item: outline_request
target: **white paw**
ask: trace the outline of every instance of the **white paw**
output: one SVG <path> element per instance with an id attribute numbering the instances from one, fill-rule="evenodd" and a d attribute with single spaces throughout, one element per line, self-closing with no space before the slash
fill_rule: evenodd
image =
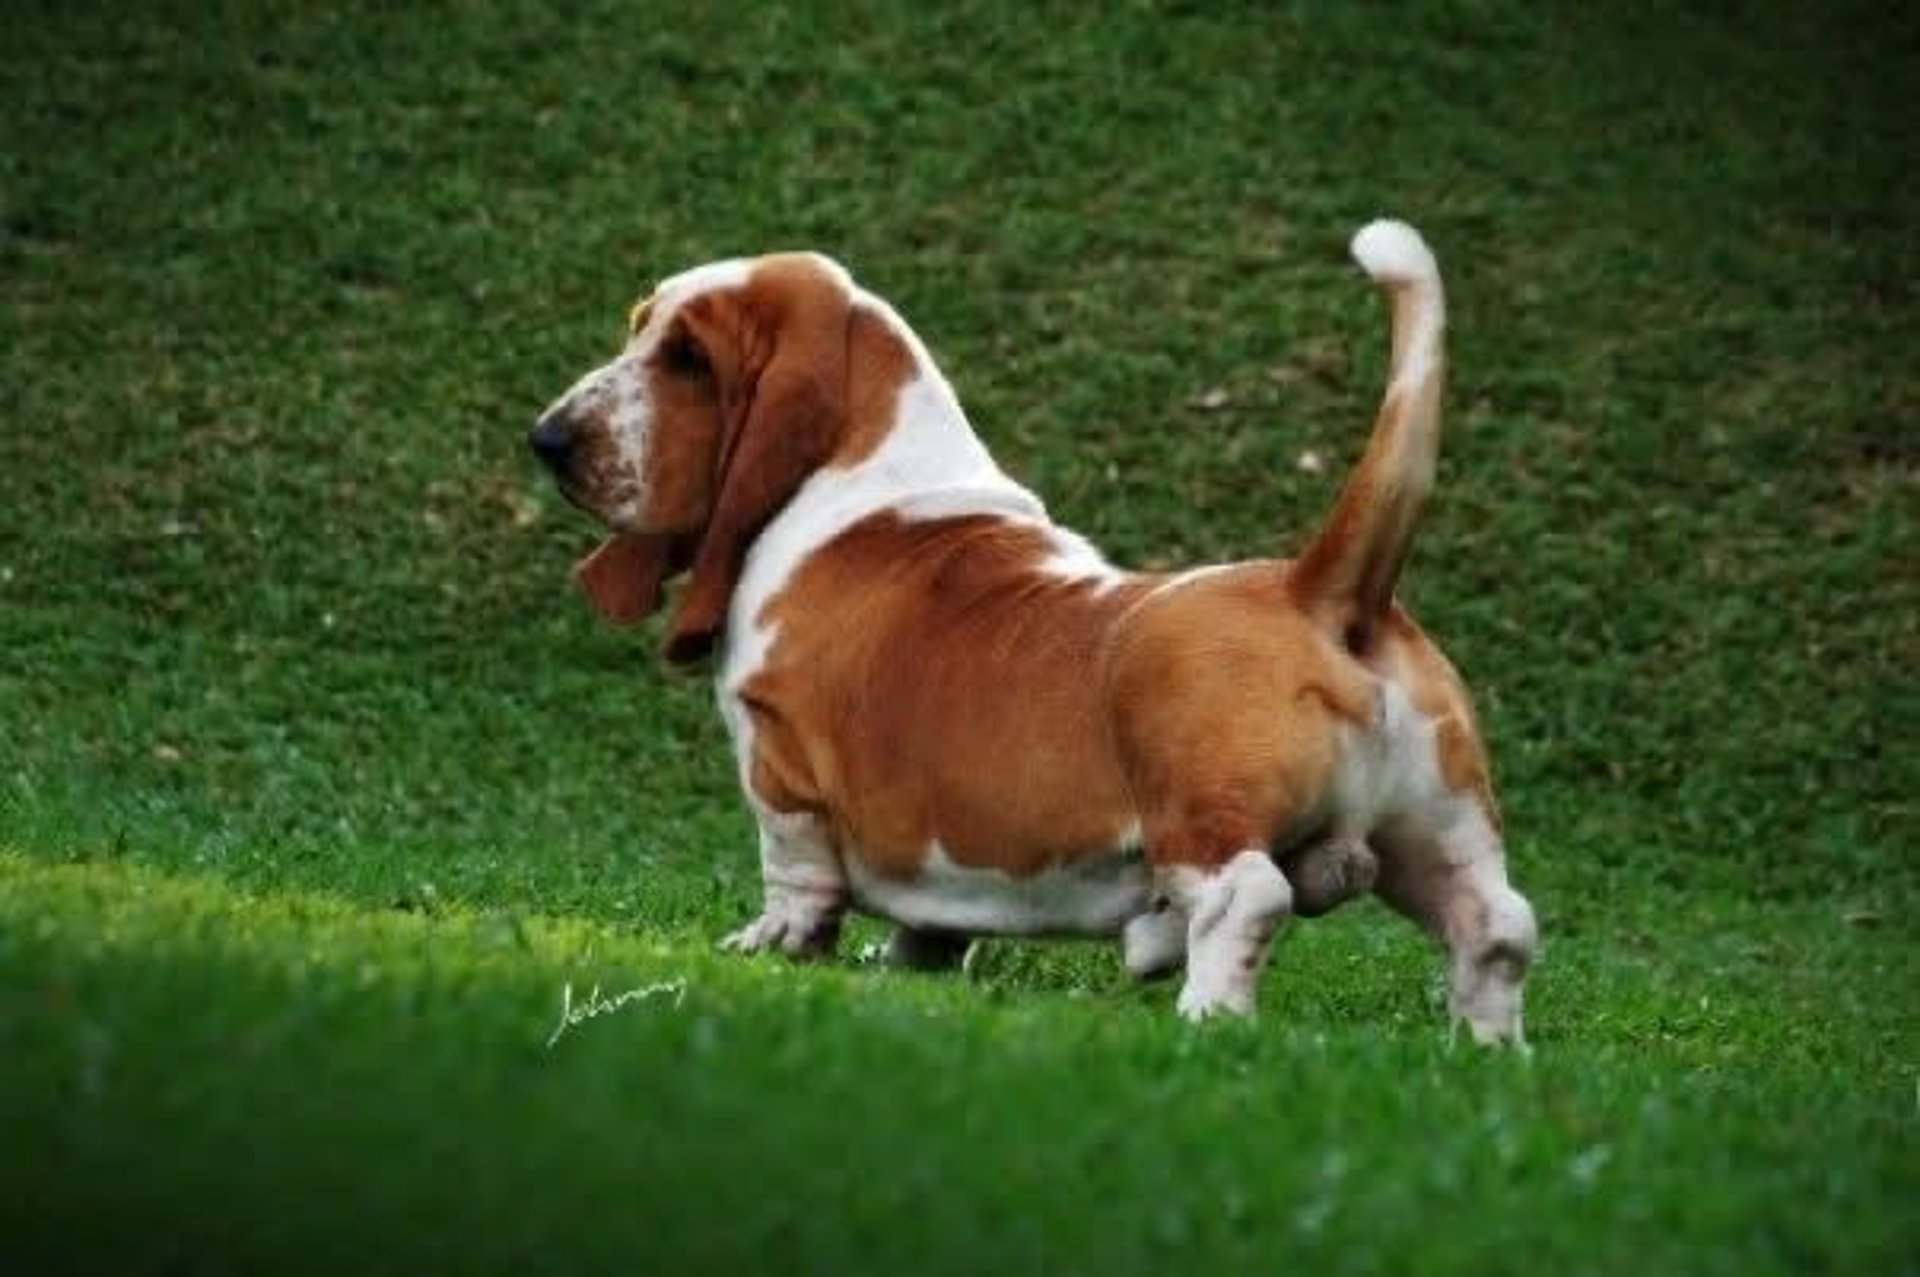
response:
<path id="1" fill-rule="evenodd" d="M 1130 975 L 1139 980 L 1149 980 L 1179 970 L 1186 960 L 1187 923 L 1184 914 L 1170 907 L 1137 915 L 1126 923 L 1122 931 L 1123 962 Z"/>
<path id="2" fill-rule="evenodd" d="M 721 943 L 722 950 L 750 955 L 776 950 L 793 959 L 812 959 L 830 955 L 838 941 L 841 914 L 834 901 L 815 908 L 810 900 L 798 908 L 789 900 L 780 905 L 770 903 L 756 920 L 725 938 Z"/>
<path id="3" fill-rule="evenodd" d="M 1198 1022 L 1215 1015 L 1251 1016 L 1255 1010 L 1252 989 L 1208 988 L 1190 978 L 1183 987 L 1176 1004 L 1178 1013 L 1188 1021 Z"/>
<path id="4" fill-rule="evenodd" d="M 747 954 L 756 954 L 781 945 L 789 930 L 787 921 L 771 914 L 764 914 L 748 925 L 727 936 L 721 943 L 721 948 L 726 951 Z"/>

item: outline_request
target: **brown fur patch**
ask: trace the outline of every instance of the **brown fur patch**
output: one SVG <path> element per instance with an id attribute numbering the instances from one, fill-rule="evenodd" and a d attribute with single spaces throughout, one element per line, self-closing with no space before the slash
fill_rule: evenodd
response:
<path id="1" fill-rule="evenodd" d="M 1149 601 L 1130 619 L 1115 645 L 1110 682 L 1116 738 L 1140 809 L 1149 853 L 1156 862 L 1218 866 L 1242 850 L 1268 845 L 1322 800 L 1337 762 L 1335 728 L 1340 720 L 1367 722 L 1372 703 L 1369 680 L 1357 664 L 1290 603 L 1280 563 L 1256 561 L 1185 583 Z"/>
<path id="2" fill-rule="evenodd" d="M 1114 848 L 1132 819 L 1133 805 L 1110 737 L 1103 674 L 1109 640 L 1121 615 L 1156 582 L 1139 576 L 1101 593 L 1092 582 L 1063 580 L 1039 569 L 1055 549 L 1042 529 L 985 515 L 907 523 L 890 512 L 864 519 L 808 558 L 785 590 L 767 603 L 760 623 L 778 627 L 766 666 L 742 690 L 756 729 L 751 775 L 760 798 L 776 807 L 814 809 L 834 821 L 847 849 L 886 876 L 911 877 L 936 839 L 957 863 L 1027 875 L 1063 860 Z"/>
<path id="3" fill-rule="evenodd" d="M 877 312 L 857 305 L 850 318 L 848 333 L 848 382 L 846 423 L 828 464 L 839 469 L 858 464 L 877 450 L 895 423 L 901 392 L 917 374 L 913 353 L 907 344 Z"/>
<path id="4" fill-rule="evenodd" d="M 664 578 L 685 563 L 685 553 L 673 537 L 615 533 L 575 567 L 575 577 L 595 607 L 608 621 L 619 626 L 639 624 L 656 610 Z"/>

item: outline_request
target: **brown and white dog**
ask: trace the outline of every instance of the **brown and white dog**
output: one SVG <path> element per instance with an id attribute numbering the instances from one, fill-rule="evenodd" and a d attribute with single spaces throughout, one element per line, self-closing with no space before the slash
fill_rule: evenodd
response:
<path id="1" fill-rule="evenodd" d="M 1312 914 L 1370 889 L 1437 938 L 1450 952 L 1452 1013 L 1481 1041 L 1522 1041 L 1522 984 L 1537 942 L 1533 910 L 1508 882 L 1499 820 L 1468 694 L 1449 662 L 1394 600 L 1394 588 L 1435 473 L 1443 367 L 1444 296 L 1434 257 L 1412 227 L 1383 220 L 1359 232 L 1352 253 L 1392 299 L 1392 371 L 1369 447 L 1322 530 L 1300 555 L 1159 574 L 1119 571 L 994 464 L 921 340 L 890 307 L 821 255 L 785 254 L 706 265 L 670 278 L 634 310 L 625 349 L 559 398 L 530 436 L 567 497 L 613 529 L 577 574 L 600 612 L 630 625 L 657 610 L 666 578 L 690 573 L 669 623 L 664 654 L 678 664 L 713 656 L 717 693 L 760 838 L 764 908 L 727 946 L 804 957 L 830 953 L 849 904 L 898 924 L 891 955 L 915 966 L 956 961 L 969 937 L 985 934 L 1121 934 L 1127 967 L 1141 976 L 1186 966 L 1181 1013 L 1250 1012 L 1272 937 L 1290 913 Z"/>

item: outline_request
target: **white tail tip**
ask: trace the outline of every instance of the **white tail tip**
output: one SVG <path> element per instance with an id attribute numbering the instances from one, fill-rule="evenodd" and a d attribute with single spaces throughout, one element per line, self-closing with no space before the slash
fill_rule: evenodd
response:
<path id="1" fill-rule="evenodd" d="M 1384 284 L 1408 284 L 1436 280 L 1438 275 L 1437 261 L 1417 230 L 1405 223 L 1388 218 L 1370 222 L 1353 237 L 1350 251 L 1357 262 L 1375 280 Z"/>

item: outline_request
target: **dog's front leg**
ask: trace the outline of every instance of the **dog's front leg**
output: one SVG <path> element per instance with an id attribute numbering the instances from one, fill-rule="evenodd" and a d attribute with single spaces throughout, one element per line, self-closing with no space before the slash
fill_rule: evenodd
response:
<path id="1" fill-rule="evenodd" d="M 835 948 L 849 896 L 845 874 L 827 822 L 808 812 L 780 812 L 762 808 L 757 810 L 764 895 L 761 916 L 723 941 L 724 949 L 751 954 L 774 948 L 796 960 L 829 956 Z"/>

